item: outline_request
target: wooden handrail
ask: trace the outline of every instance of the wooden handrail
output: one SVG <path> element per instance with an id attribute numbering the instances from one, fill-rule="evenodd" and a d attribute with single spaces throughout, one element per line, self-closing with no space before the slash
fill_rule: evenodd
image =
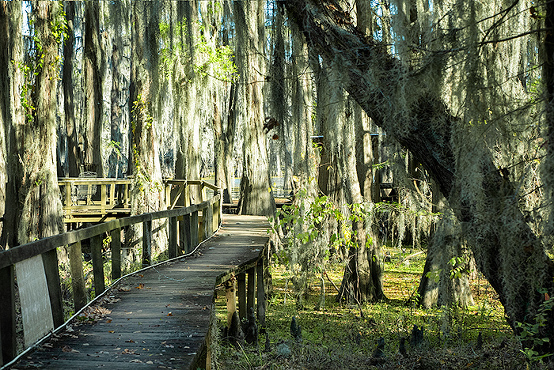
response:
<path id="1" fill-rule="evenodd" d="M 103 235 L 110 233 L 112 237 L 111 245 L 112 251 L 112 278 L 118 278 L 121 273 L 121 231 L 134 224 L 143 224 L 142 251 L 143 266 L 151 263 L 152 220 L 168 219 L 169 234 L 168 253 L 169 258 L 178 257 L 178 234 L 185 235 L 184 245 L 187 251 L 193 250 L 201 239 L 205 239 L 215 232 L 221 221 L 221 197 L 219 189 L 202 181 L 193 183 L 214 189 L 214 197 L 198 204 L 117 219 L 78 230 L 71 231 L 35 241 L 0 252 L 0 364 L 6 364 L 16 356 L 16 331 L 15 286 L 14 273 L 16 264 L 22 268 L 30 261 L 42 255 L 40 265 L 44 267 L 44 272 L 28 270 L 35 274 L 48 286 L 47 290 L 34 293 L 43 295 L 43 302 L 49 302 L 48 314 L 42 313 L 42 317 L 52 315 L 52 324 L 33 329 L 35 337 L 45 335 L 51 330 L 63 324 L 63 308 L 61 298 L 61 289 L 56 248 L 63 246 L 70 246 L 70 260 L 75 310 L 76 311 L 86 304 L 86 291 L 82 274 L 81 255 L 81 242 L 90 239 L 94 280 L 94 288 L 97 296 L 104 291 L 104 276 L 102 255 Z M 72 184 L 81 184 L 92 183 L 114 184 L 114 179 L 70 179 Z M 23 276 L 18 276 L 18 289 L 25 284 L 33 286 L 34 282 L 25 282 Z M 183 229 L 184 233 L 178 233 L 178 224 Z M 24 321 L 24 336 L 28 335 Z M 29 341 L 25 338 L 28 347 L 34 340 Z M 23 306 L 20 315 L 25 316 Z M 198 212 L 202 212 L 201 219 Z M 81 276 L 73 276 L 74 273 Z"/>
<path id="2" fill-rule="evenodd" d="M 96 222 L 104 222 L 123 217 L 130 214 L 130 190 L 132 179 L 100 178 L 58 178 L 59 187 L 64 187 L 62 192 L 63 200 L 64 222 L 69 223 Z M 165 197 L 169 209 L 190 205 L 190 186 L 198 186 L 200 191 L 200 198 L 195 200 L 197 204 L 206 200 L 206 189 L 212 190 L 214 195 L 219 192 L 219 188 L 203 180 L 164 179 Z M 175 187 L 180 188 L 176 192 Z"/>
<path id="3" fill-rule="evenodd" d="M 160 211 L 122 218 L 81 229 L 58 234 L 22 245 L 0 252 L 0 269 L 14 264 L 37 255 L 42 254 L 61 246 L 68 245 L 91 238 L 116 229 L 121 228 L 135 224 L 158 219 L 182 216 L 191 213 L 208 208 L 209 205 L 213 203 L 214 199 L 186 207 Z M 219 194 L 216 196 L 219 201 Z"/>

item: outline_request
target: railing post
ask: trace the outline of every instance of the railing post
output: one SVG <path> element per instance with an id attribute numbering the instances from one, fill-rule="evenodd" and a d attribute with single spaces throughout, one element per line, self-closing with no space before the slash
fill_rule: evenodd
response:
<path id="1" fill-rule="evenodd" d="M 100 295 L 105 290 L 105 286 L 103 266 L 102 250 L 102 246 L 103 242 L 102 235 L 97 235 L 92 237 L 90 241 L 91 247 L 91 251 L 93 272 L 95 292 L 95 296 Z"/>
<path id="2" fill-rule="evenodd" d="M 114 207 L 116 202 L 115 201 L 115 193 L 116 183 L 115 181 L 110 184 L 110 190 L 109 203 L 112 208 Z"/>
<path id="3" fill-rule="evenodd" d="M 74 243 L 69 246 L 69 255 L 70 267 L 71 281 L 73 294 L 74 308 L 75 312 L 79 311 L 83 307 L 87 304 L 87 298 L 84 277 L 83 273 L 82 256 L 82 252 L 81 241 L 77 241 L 79 242 Z"/>
<path id="4" fill-rule="evenodd" d="M 218 229 L 220 222 L 220 211 L 221 205 L 220 198 L 214 201 L 212 209 L 213 217 L 213 223 L 212 232 L 214 232 Z"/>
<path id="5" fill-rule="evenodd" d="M 169 220 L 169 240 L 168 251 L 168 255 L 169 259 L 177 257 L 178 253 L 177 232 L 177 217 L 170 217 Z"/>
<path id="6" fill-rule="evenodd" d="M 177 218 L 178 228 L 178 239 L 179 246 L 182 250 L 184 254 L 188 253 L 190 242 L 190 214 L 186 214 Z"/>
<path id="7" fill-rule="evenodd" d="M 1 347 L 0 358 L 0 364 L 5 364 L 12 360 L 16 355 L 16 323 L 15 300 L 15 291 L 14 266 L 11 265 L 0 270 L 0 343 Z"/>
<path id="8" fill-rule="evenodd" d="M 167 181 L 165 181 L 165 196 L 166 208 L 170 209 L 172 204 L 171 203 L 171 193 L 172 185 Z"/>
<path id="9" fill-rule="evenodd" d="M 185 183 L 183 185 L 183 190 L 184 203 L 184 207 L 187 207 L 191 205 L 190 198 L 190 187 L 187 181 L 185 181 Z"/>
<path id="10" fill-rule="evenodd" d="M 265 297 L 265 292 L 264 269 L 264 259 L 263 257 L 258 260 L 256 272 L 257 274 L 257 316 L 260 329 L 265 329 L 266 324 L 265 317 L 266 304 Z"/>
<path id="11" fill-rule="evenodd" d="M 117 228 L 111 231 L 111 248 L 112 270 L 112 279 L 115 281 L 121 277 L 121 228 Z"/>
<path id="12" fill-rule="evenodd" d="M 72 205 L 71 196 L 71 191 L 72 187 L 71 182 L 67 181 L 66 183 L 65 181 L 65 201 L 63 205 L 64 207 L 68 207 Z"/>
<path id="13" fill-rule="evenodd" d="M 101 196 L 100 194 L 101 202 L 100 200 L 101 205 L 101 209 L 100 211 L 102 216 L 104 216 L 106 214 L 107 196 L 107 186 L 106 184 L 102 184 L 101 183 L 100 188 Z"/>
<path id="14" fill-rule="evenodd" d="M 205 201 L 207 198 L 206 192 L 206 188 L 204 184 L 204 181 L 201 181 L 200 184 L 201 188 L 200 192 L 201 200 L 200 198 L 200 203 Z"/>
<path id="15" fill-rule="evenodd" d="M 246 318 L 247 317 L 246 300 L 246 275 L 243 271 L 241 273 L 237 275 L 238 292 L 239 308 L 239 318 L 242 320 Z"/>
<path id="16" fill-rule="evenodd" d="M 198 245 L 199 241 L 199 218 L 198 211 L 194 211 L 194 212 L 190 214 L 190 239 L 191 243 L 189 247 L 191 248 L 188 252 L 192 250 Z"/>
<path id="17" fill-rule="evenodd" d="M 42 254 L 44 268 L 50 301 L 51 308 L 54 327 L 57 327 L 64 323 L 63 308 L 63 304 L 61 292 L 61 285 L 59 275 L 57 253 L 57 249 L 52 250 Z"/>
<path id="18" fill-rule="evenodd" d="M 143 267 L 151 265 L 151 251 L 152 229 L 152 220 L 148 220 L 143 222 L 143 243 L 142 263 Z"/>
<path id="19" fill-rule="evenodd" d="M 208 239 L 212 234 L 214 232 L 212 231 L 213 225 L 213 208 L 211 204 L 208 204 L 207 209 L 206 207 L 203 211 L 204 218 L 203 216 L 204 230 L 204 240 Z"/>

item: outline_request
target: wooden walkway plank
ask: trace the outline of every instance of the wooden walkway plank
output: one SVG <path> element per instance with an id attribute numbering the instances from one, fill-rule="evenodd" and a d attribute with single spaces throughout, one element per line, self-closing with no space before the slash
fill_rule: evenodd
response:
<path id="1" fill-rule="evenodd" d="M 65 330 L 54 335 L 32 352 L 25 355 L 8 369 L 95 369 L 99 368 L 118 369 L 134 369 L 138 366 L 142 369 L 189 369 L 200 358 L 206 336 L 209 330 L 215 282 L 245 262 L 255 262 L 263 251 L 268 239 L 266 231 L 269 226 L 266 217 L 229 215 L 224 215 L 222 227 L 216 235 L 202 245 L 194 256 L 179 259 L 141 271 L 123 279 L 114 287 L 110 288 L 97 304 L 88 309 L 94 322 L 71 322 Z"/>

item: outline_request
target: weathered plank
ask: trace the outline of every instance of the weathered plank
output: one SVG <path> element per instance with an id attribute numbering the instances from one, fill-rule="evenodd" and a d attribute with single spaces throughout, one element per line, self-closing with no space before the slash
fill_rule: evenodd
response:
<path id="1" fill-rule="evenodd" d="M 95 323 L 70 323 L 72 330 L 61 333 L 54 339 L 18 361 L 12 368 L 23 369 L 95 368 L 99 367 L 123 369 L 139 366 L 146 369 L 162 368 L 175 369 L 188 369 L 202 361 L 201 354 L 209 327 L 215 283 L 232 270 L 241 271 L 240 262 L 257 261 L 268 239 L 266 232 L 268 225 L 265 217 L 225 215 L 222 228 L 216 235 L 201 246 L 198 255 L 179 259 L 140 272 L 122 279 L 118 285 L 107 292 L 95 312 L 104 312 L 104 316 L 96 318 Z"/>
<path id="2" fill-rule="evenodd" d="M 48 287 L 45 274 L 42 256 L 39 255 L 18 263 L 15 267 L 21 305 L 21 313 L 23 325 L 25 346 L 29 346 L 41 338 L 47 333 L 54 328 L 49 296 L 43 293 L 48 292 Z"/>

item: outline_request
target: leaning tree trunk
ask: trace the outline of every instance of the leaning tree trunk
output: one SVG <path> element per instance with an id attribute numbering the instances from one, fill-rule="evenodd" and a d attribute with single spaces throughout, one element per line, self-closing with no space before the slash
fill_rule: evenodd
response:
<path id="1" fill-rule="evenodd" d="M 239 214 L 264 215 L 271 216 L 275 211 L 275 204 L 269 180 L 269 167 L 265 136 L 262 131 L 263 123 L 263 99 L 260 88 L 265 78 L 261 75 L 262 67 L 259 54 L 263 48 L 263 34 L 259 34 L 260 25 L 264 22 L 260 19 L 263 15 L 263 4 L 259 2 L 235 2 L 235 8 L 237 39 L 237 67 L 239 71 L 241 84 L 244 90 L 244 98 L 246 113 L 243 147 L 243 171 L 241 182 L 239 209 Z"/>
<path id="2" fill-rule="evenodd" d="M 405 105 L 407 111 L 394 111 L 394 102 L 401 83 L 413 83 L 425 86 L 423 81 L 419 80 L 426 73 L 399 76 L 403 69 L 381 43 L 362 34 L 336 2 L 325 2 L 289 0 L 286 4 L 289 14 L 298 25 L 302 27 L 310 45 L 316 49 L 324 60 L 331 61 L 338 57 L 347 75 L 344 81 L 344 87 L 378 125 L 383 128 L 400 143 L 410 150 L 438 184 L 442 193 L 453 207 L 473 250 L 478 267 L 494 288 L 506 310 L 507 320 L 514 330 L 518 331 L 516 322 L 531 322 L 545 296 L 538 293 L 536 287 L 542 287 L 554 293 L 553 275 L 554 271 L 553 264 L 540 245 L 536 236 L 525 221 L 524 215 L 513 201 L 514 186 L 503 178 L 493 162 L 492 155 L 485 149 L 481 150 L 480 158 L 474 158 L 480 165 L 481 179 L 477 180 L 483 193 L 480 197 L 457 184 L 456 163 L 451 141 L 458 118 L 451 115 L 443 101 L 428 88 L 427 94 L 413 94 Z M 543 330 L 551 340 L 540 350 L 544 353 L 554 351 L 554 316 L 550 316 Z M 324 9 L 323 5 L 330 3 L 334 5 Z M 505 220 L 510 220 L 510 226 L 506 227 Z M 485 199 L 485 205 L 477 199 Z"/>

